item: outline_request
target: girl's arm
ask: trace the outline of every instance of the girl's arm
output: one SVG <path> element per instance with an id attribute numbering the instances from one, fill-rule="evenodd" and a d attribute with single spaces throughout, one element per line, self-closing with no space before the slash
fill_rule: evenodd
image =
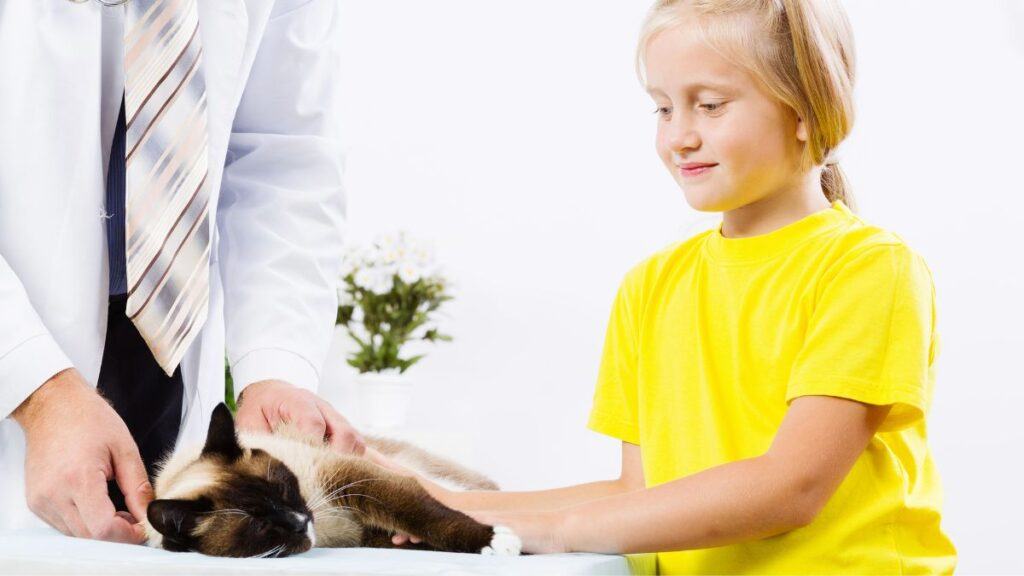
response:
<path id="1" fill-rule="evenodd" d="M 620 478 L 613 480 L 600 481 L 560 488 L 539 491 L 519 492 L 471 491 L 441 493 L 439 499 L 450 507 L 465 511 L 485 510 L 492 511 L 535 511 L 556 509 L 644 489 L 644 476 L 639 446 L 622 441 Z"/>
<path id="2" fill-rule="evenodd" d="M 874 406 L 836 397 L 808 396 L 794 399 L 768 451 L 760 456 L 723 465 L 648 489 L 622 494 L 560 510 L 522 514 L 473 512 L 472 516 L 485 523 L 509 525 L 524 540 L 524 552 L 584 551 L 610 553 L 631 553 L 669 551 L 711 547 L 773 536 L 811 523 L 830 498 L 888 414 L 890 406 Z"/>
<path id="3" fill-rule="evenodd" d="M 594 482 L 548 490 L 524 492 L 474 491 L 459 492 L 448 490 L 414 472 L 393 463 L 371 449 L 367 449 L 367 455 L 372 461 L 398 472 L 415 477 L 431 495 L 448 506 L 463 511 L 485 510 L 492 511 L 532 511 L 556 509 L 643 489 L 645 485 L 639 446 L 622 441 L 620 477 L 616 479 Z"/>

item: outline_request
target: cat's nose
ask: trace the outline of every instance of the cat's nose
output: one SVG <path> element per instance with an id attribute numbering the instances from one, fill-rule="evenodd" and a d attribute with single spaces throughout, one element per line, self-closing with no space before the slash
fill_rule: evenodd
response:
<path id="1" fill-rule="evenodd" d="M 296 512 L 292 512 L 286 515 L 286 523 L 289 529 L 297 533 L 306 533 L 310 519 L 308 515 L 306 514 Z"/>

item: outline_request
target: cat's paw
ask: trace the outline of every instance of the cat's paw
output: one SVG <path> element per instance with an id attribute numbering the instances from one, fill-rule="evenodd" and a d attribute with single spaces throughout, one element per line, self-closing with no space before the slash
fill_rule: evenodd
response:
<path id="1" fill-rule="evenodd" d="M 503 526 L 493 526 L 494 534 L 489 546 L 483 548 L 480 552 L 483 555 L 514 556 L 520 555 L 522 546 L 521 540 L 510 528 Z"/>

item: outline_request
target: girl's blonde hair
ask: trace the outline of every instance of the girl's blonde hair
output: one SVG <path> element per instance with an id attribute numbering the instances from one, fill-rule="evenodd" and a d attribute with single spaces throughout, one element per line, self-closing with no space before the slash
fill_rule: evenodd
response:
<path id="1" fill-rule="evenodd" d="M 832 154 L 851 131 L 854 119 L 853 91 L 855 71 L 853 34 L 845 12 L 836 0 L 657 0 L 643 24 L 637 52 L 637 70 L 642 83 L 646 84 L 643 71 L 646 49 L 653 36 L 691 19 L 703 40 L 725 58 L 749 72 L 767 88 L 779 101 L 792 108 L 806 124 L 809 139 L 800 165 L 804 171 L 825 163 L 821 176 L 822 189 L 828 201 L 842 200 L 850 209 L 854 207 L 849 183 Z"/>

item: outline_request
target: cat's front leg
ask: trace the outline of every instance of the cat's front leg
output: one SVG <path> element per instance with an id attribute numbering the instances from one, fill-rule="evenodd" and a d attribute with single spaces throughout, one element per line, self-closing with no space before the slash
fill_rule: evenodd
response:
<path id="1" fill-rule="evenodd" d="M 347 462 L 347 472 L 330 481 L 325 487 L 336 505 L 355 511 L 359 519 L 370 527 L 390 534 L 401 532 L 418 536 L 431 548 L 442 551 L 508 555 L 519 555 L 521 547 L 519 539 L 509 529 L 485 525 L 458 511 L 449 508 L 432 497 L 415 479 L 392 473 L 368 462 Z M 365 530 L 363 545 L 380 547 L 381 539 L 377 530 Z"/>

